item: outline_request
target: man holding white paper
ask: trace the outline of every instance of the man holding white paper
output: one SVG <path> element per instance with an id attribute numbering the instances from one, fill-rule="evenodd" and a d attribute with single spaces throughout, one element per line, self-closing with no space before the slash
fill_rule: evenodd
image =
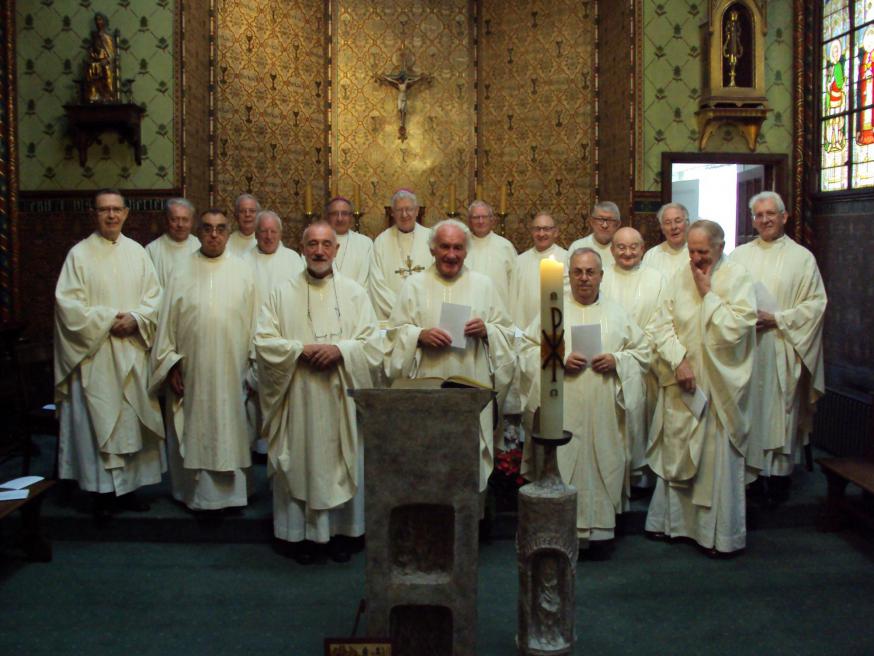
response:
<path id="1" fill-rule="evenodd" d="M 751 387 L 751 420 L 749 461 L 759 462 L 762 476 L 768 479 L 767 492 L 770 503 L 779 503 L 787 498 L 793 469 L 809 439 L 815 403 L 824 393 L 822 330 L 827 299 L 822 279 L 813 254 L 784 233 L 787 215 L 783 201 L 777 193 L 766 191 L 753 197 L 749 204 L 758 238 L 734 250 L 730 258 L 745 265 L 755 282 L 757 309 L 756 346 Z"/>
<path id="2" fill-rule="evenodd" d="M 598 560 L 607 558 L 616 523 L 616 515 L 623 511 L 623 494 L 628 484 L 627 470 L 628 454 L 622 430 L 626 407 L 642 403 L 644 392 L 642 377 L 648 368 L 651 350 L 642 332 L 620 306 L 600 293 L 603 272 L 600 257 L 592 248 L 581 248 L 571 254 L 570 284 L 572 293 L 564 300 L 565 352 L 569 352 L 564 364 L 564 429 L 572 433 L 571 441 L 557 450 L 558 467 L 563 480 L 577 489 L 577 533 L 582 542 L 581 557 Z M 521 378 L 528 412 L 536 410 L 540 402 L 540 352 L 541 324 L 539 316 L 526 330 L 526 344 L 520 356 Z M 527 442 L 523 475 L 532 469 L 533 447 Z"/>
<path id="3" fill-rule="evenodd" d="M 692 224 L 688 234 L 690 268 L 678 271 L 668 285 L 664 300 L 654 318 L 652 331 L 657 355 L 654 365 L 662 390 L 651 428 L 651 441 L 647 453 L 649 465 L 658 476 L 645 527 L 651 538 L 686 537 L 693 539 L 713 557 L 742 549 L 746 545 L 744 458 L 748 428 L 748 394 L 756 318 L 752 279 L 743 266 L 723 256 L 724 234 L 719 224 L 701 219 Z M 697 389 L 709 399 L 700 417 L 689 406 Z"/>
<path id="4" fill-rule="evenodd" d="M 464 264 L 470 242 L 470 231 L 462 222 L 450 219 L 439 222 L 432 231 L 429 245 L 435 262 L 424 271 L 408 278 L 401 289 L 389 320 L 387 339 L 386 371 L 390 379 L 463 376 L 495 391 L 499 408 L 502 404 L 513 375 L 515 360 L 511 346 L 512 324 L 492 283 L 486 276 L 469 270 Z M 481 449 L 480 490 L 484 491 L 493 467 L 493 409 L 490 403 L 481 414 Z"/>

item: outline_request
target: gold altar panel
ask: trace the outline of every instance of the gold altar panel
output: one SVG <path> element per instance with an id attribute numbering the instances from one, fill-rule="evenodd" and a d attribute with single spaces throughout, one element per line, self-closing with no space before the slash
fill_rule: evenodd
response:
<path id="1" fill-rule="evenodd" d="M 214 73 L 217 85 L 216 100 L 216 122 L 214 134 L 215 203 L 231 212 L 234 198 L 241 192 L 255 193 L 263 207 L 275 210 L 285 221 L 285 242 L 296 245 L 302 224 L 304 185 L 312 183 L 315 198 L 320 198 L 324 190 L 326 107 L 326 29 L 323 3 L 319 0 L 251 0 L 243 3 L 228 0 L 217 3 L 217 51 Z"/>
<path id="2" fill-rule="evenodd" d="M 479 47 L 479 97 L 480 171 L 487 199 L 497 204 L 500 185 L 511 183 L 508 205 L 507 235 L 521 251 L 532 244 L 525 225 L 531 214 L 541 209 L 552 212 L 561 227 L 560 241 L 566 245 L 581 233 L 580 217 L 586 212 L 593 199 L 594 33 L 594 3 L 587 0 L 534 0 L 525 3 L 500 0 L 482 0 Z"/>
<path id="3" fill-rule="evenodd" d="M 384 207 L 394 191 L 403 186 L 414 190 L 427 210 L 427 225 L 446 214 L 449 184 L 456 184 L 458 212 L 467 203 L 474 172 L 475 144 L 474 81 L 471 8 L 467 0 L 375 0 L 371 2 L 332 1 L 331 140 L 332 188 L 351 197 L 355 183 L 361 186 L 362 206 L 366 212 L 361 231 L 373 237 L 385 228 Z M 407 94 L 406 141 L 399 138 L 398 90 L 376 81 L 376 76 L 400 71 L 402 46 L 414 57 L 413 72 L 431 75 L 431 82 L 417 82 Z"/>

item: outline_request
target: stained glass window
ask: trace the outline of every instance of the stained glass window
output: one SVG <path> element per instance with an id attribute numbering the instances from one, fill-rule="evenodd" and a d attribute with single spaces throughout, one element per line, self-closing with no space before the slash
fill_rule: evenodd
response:
<path id="1" fill-rule="evenodd" d="M 874 187 L 874 0 L 822 0 L 821 96 L 820 165 L 820 191 L 835 191 L 869 187 Z"/>

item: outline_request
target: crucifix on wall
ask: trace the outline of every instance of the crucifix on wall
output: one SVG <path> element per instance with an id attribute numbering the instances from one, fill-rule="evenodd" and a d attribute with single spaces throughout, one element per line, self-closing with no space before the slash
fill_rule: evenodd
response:
<path id="1" fill-rule="evenodd" d="M 411 53 L 406 50 L 402 50 L 400 55 L 401 65 L 400 70 L 391 73 L 377 74 L 375 78 L 377 82 L 394 87 L 398 92 L 398 99 L 397 104 L 399 119 L 398 137 L 402 141 L 406 140 L 407 133 L 406 128 L 406 120 L 408 97 L 408 93 L 414 85 L 420 82 L 427 83 L 432 80 L 432 76 L 425 73 L 414 73 L 413 66 L 415 61 Z"/>

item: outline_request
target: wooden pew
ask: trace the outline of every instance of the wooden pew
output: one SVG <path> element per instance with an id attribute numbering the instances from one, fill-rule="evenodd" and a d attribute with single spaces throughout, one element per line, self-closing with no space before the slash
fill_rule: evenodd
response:
<path id="1" fill-rule="evenodd" d="M 40 512 L 45 493 L 56 483 L 52 480 L 42 480 L 30 486 L 28 498 L 19 500 L 0 501 L 0 521 L 20 509 L 22 513 L 22 525 L 21 544 L 28 558 L 34 561 L 47 562 L 52 561 L 52 547 L 50 542 L 42 536 L 40 529 Z"/>
<path id="2" fill-rule="evenodd" d="M 834 531 L 843 528 L 847 523 L 848 514 L 874 527 L 874 515 L 845 498 L 845 492 L 849 483 L 859 486 L 866 495 L 874 495 L 874 457 L 836 457 L 834 458 L 818 458 L 817 462 L 826 476 L 828 488 L 825 512 L 820 528 L 825 531 Z"/>

